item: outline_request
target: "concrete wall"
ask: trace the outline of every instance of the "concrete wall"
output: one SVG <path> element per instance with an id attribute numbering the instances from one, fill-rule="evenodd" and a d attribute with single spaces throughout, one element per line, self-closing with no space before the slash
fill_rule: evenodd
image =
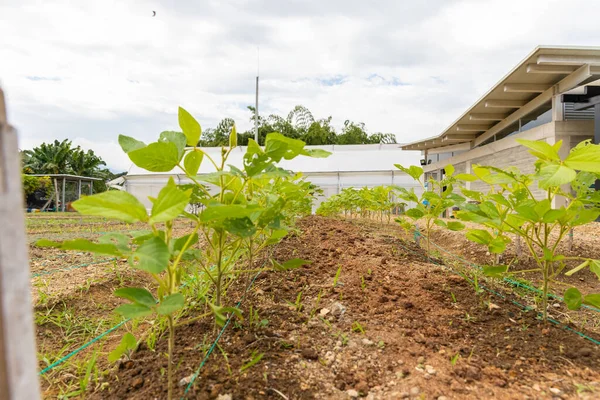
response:
<path id="1" fill-rule="evenodd" d="M 594 121 L 553 121 L 480 147 L 474 149 L 438 163 L 430 164 L 425 167 L 425 172 L 433 172 L 449 164 L 453 164 L 457 173 L 465 172 L 470 173 L 472 165 L 488 165 L 500 168 L 512 166 L 516 167 L 523 173 L 531 173 L 535 171 L 534 162 L 536 158 L 530 154 L 527 149 L 519 144 L 515 139 L 523 139 L 541 141 L 545 141 L 552 145 L 559 140 L 563 140 L 563 145 L 560 152 L 562 157 L 566 157 L 570 149 L 582 141 L 593 137 Z M 474 190 L 485 191 L 488 186 L 480 182 L 468 182 L 466 187 Z M 536 187 L 531 187 L 532 191 L 537 198 L 541 197 L 543 192 Z"/>

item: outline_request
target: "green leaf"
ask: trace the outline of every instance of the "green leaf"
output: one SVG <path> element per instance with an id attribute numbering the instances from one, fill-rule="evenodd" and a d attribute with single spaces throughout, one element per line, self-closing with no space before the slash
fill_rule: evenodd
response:
<path id="1" fill-rule="evenodd" d="M 242 218 L 230 219 L 226 219 L 223 223 L 223 227 L 230 233 L 237 236 L 242 237 L 250 237 L 257 231 L 251 219 L 247 217 Z"/>
<path id="2" fill-rule="evenodd" d="M 193 150 L 186 155 L 184 159 L 184 167 L 188 175 L 192 176 L 196 176 L 203 160 L 204 154 L 201 150 Z"/>
<path id="3" fill-rule="evenodd" d="M 484 265 L 483 268 L 483 274 L 489 277 L 500 278 L 508 271 L 508 266 L 506 265 Z"/>
<path id="4" fill-rule="evenodd" d="M 191 190 L 185 191 L 185 192 L 178 189 L 174 182 L 172 176 L 168 181 L 167 185 L 162 188 L 156 200 L 153 205 L 151 215 L 149 222 L 151 224 L 173 220 L 182 213 L 187 205 L 188 205 L 191 194 Z"/>
<path id="5" fill-rule="evenodd" d="M 556 148 L 555 148 L 546 142 L 542 141 L 534 141 L 522 139 L 516 139 L 517 142 L 526 147 L 530 149 L 530 153 L 535 156 L 541 159 L 555 161 L 560 161 L 560 158 Z"/>
<path id="6" fill-rule="evenodd" d="M 416 166 L 412 165 L 407 168 L 399 164 L 394 164 L 395 167 L 406 173 L 410 176 L 415 180 L 419 180 L 420 178 L 423 174 L 423 168 Z"/>
<path id="7" fill-rule="evenodd" d="M 592 144 L 586 141 L 579 144 L 579 145 L 572 149 L 570 153 L 564 161 L 566 166 L 576 170 L 596 173 L 600 173 L 600 146 L 598 145 Z"/>
<path id="8" fill-rule="evenodd" d="M 544 214 L 542 218 L 542 222 L 547 223 L 552 223 L 558 220 L 563 217 L 566 213 L 566 210 L 563 208 L 559 209 L 553 209 L 548 211 Z"/>
<path id="9" fill-rule="evenodd" d="M 474 229 L 472 230 L 471 230 L 466 233 L 466 237 L 467 239 L 476 243 L 488 245 L 493 239 L 493 238 L 488 231 L 480 229 Z"/>
<path id="10" fill-rule="evenodd" d="M 178 112 L 178 118 L 180 127 L 186 137 L 187 141 L 187 145 L 192 146 L 197 146 L 198 143 L 201 136 L 201 129 L 200 125 L 196 120 L 191 114 L 181 107 L 179 107 Z"/>
<path id="11" fill-rule="evenodd" d="M 120 191 L 109 191 L 98 194 L 84 197 L 72 203 L 73 208 L 82 214 L 86 215 L 99 216 L 120 220 L 127 223 L 144 222 L 148 220 L 148 216 L 145 206 L 134 196 L 128 192 Z"/>
<path id="12" fill-rule="evenodd" d="M 551 164 L 541 168 L 538 174 L 540 188 L 545 189 L 558 186 L 572 182 L 576 177 L 576 171 L 572 169 L 562 165 Z"/>
<path id="13" fill-rule="evenodd" d="M 581 209 L 574 218 L 571 219 L 571 226 L 578 226 L 583 225 L 596 220 L 600 215 L 600 210 L 596 209 Z"/>
<path id="14" fill-rule="evenodd" d="M 128 155 L 132 162 L 137 166 L 151 172 L 168 172 L 175 168 L 180 161 L 179 150 L 175 144 L 171 142 L 156 142 L 150 144 L 146 147 L 131 151 Z"/>
<path id="15" fill-rule="evenodd" d="M 319 149 L 304 149 L 301 154 L 311 157 L 316 158 L 326 158 L 330 156 L 331 154 L 332 153 L 325 150 Z"/>
<path id="16" fill-rule="evenodd" d="M 119 135 L 118 140 L 119 143 L 122 149 L 125 153 L 128 153 L 134 150 L 140 149 L 147 146 L 146 145 L 146 144 L 131 137 L 123 135 Z"/>
<path id="17" fill-rule="evenodd" d="M 529 221 L 536 222 L 540 220 L 539 216 L 536 212 L 533 206 L 527 205 L 520 205 L 515 208 L 516 211 L 519 216 Z"/>
<path id="18" fill-rule="evenodd" d="M 126 235 L 121 233 L 115 232 L 111 232 L 101 236 L 98 240 L 99 243 L 106 244 L 114 244 L 120 252 L 124 253 L 129 251 L 129 244 L 130 238 Z"/>
<path id="19" fill-rule="evenodd" d="M 215 316 L 216 321 L 219 326 L 223 326 L 227 319 L 226 313 L 232 313 L 237 316 L 241 320 L 243 320 L 243 316 L 241 310 L 236 307 L 228 307 L 218 306 L 209 302 L 209 305 L 212 311 Z"/>
<path id="20" fill-rule="evenodd" d="M 232 205 L 210 204 L 200 215 L 200 220 L 203 222 L 208 222 L 221 221 L 229 218 L 230 219 L 241 218 L 249 216 L 257 210 L 256 208 L 253 208 L 242 205 L 238 205 L 236 204 Z"/>
<path id="21" fill-rule="evenodd" d="M 590 271 L 596 274 L 599 280 L 600 278 L 600 260 L 591 260 L 590 269 Z"/>
<path id="22" fill-rule="evenodd" d="M 85 239 L 77 239 L 60 242 L 56 242 L 44 239 L 42 239 L 35 243 L 39 247 L 52 247 L 64 250 L 69 250 L 84 251 L 99 254 L 103 254 L 117 256 L 123 255 L 116 245 L 108 243 L 97 244 Z"/>
<path id="23" fill-rule="evenodd" d="M 454 166 L 450 164 L 449 164 L 444 167 L 444 168 L 446 176 L 452 176 L 454 174 L 455 170 Z"/>
<path id="24" fill-rule="evenodd" d="M 273 265 L 273 268 L 278 271 L 285 271 L 298 268 L 299 267 L 303 265 L 307 265 L 312 264 L 312 261 L 308 260 L 298 259 L 300 258 L 294 258 L 283 263 L 279 263 L 279 262 L 273 259 L 271 261 Z"/>
<path id="25" fill-rule="evenodd" d="M 417 208 L 413 208 L 409 209 L 404 213 L 408 216 L 414 219 L 418 219 L 424 216 L 424 212 L 421 210 Z"/>
<path id="26" fill-rule="evenodd" d="M 535 204 L 534 209 L 540 220 L 547 212 L 551 210 L 551 204 L 549 200 L 548 199 L 545 199 L 538 201 L 536 205 Z"/>
<path id="27" fill-rule="evenodd" d="M 491 240 L 488 245 L 488 250 L 489 248 L 490 253 L 496 254 L 500 254 L 504 252 L 506 248 L 506 241 L 501 237 L 496 237 Z"/>
<path id="28" fill-rule="evenodd" d="M 173 251 L 176 252 L 181 251 L 189 239 L 191 235 L 192 234 L 187 234 L 189 235 L 186 235 L 176 239 L 173 243 Z M 193 245 L 199 241 L 199 238 L 197 233 L 195 233 L 190 242 L 186 250 L 190 249 Z"/>
<path id="29" fill-rule="evenodd" d="M 598 308 L 600 308 L 600 294 L 589 294 L 584 297 L 583 302 L 585 304 Z"/>
<path id="30" fill-rule="evenodd" d="M 178 151 L 178 158 L 180 161 L 183 156 L 186 145 L 186 136 L 182 132 L 170 131 L 165 131 L 160 133 L 159 142 L 171 142 L 177 147 Z"/>
<path id="31" fill-rule="evenodd" d="M 478 179 L 477 177 L 470 174 L 462 173 L 460 173 L 454 176 L 457 180 L 466 181 L 472 182 L 477 180 Z"/>
<path id="32" fill-rule="evenodd" d="M 122 338 L 120 344 L 109 354 L 108 359 L 109 362 L 113 363 L 117 361 L 125 354 L 130 351 L 134 350 L 137 346 L 137 342 L 135 336 L 128 331 Z"/>
<path id="33" fill-rule="evenodd" d="M 164 298 L 157 307 L 157 313 L 160 315 L 171 315 L 176 311 L 184 307 L 185 301 L 184 296 L 180 293 L 175 293 Z"/>
<path id="34" fill-rule="evenodd" d="M 486 201 L 480 204 L 480 206 L 481 211 L 482 211 L 491 218 L 497 218 L 499 217 L 499 213 L 496 207 L 493 203 L 489 201 Z"/>
<path id="35" fill-rule="evenodd" d="M 115 309 L 115 313 L 116 312 L 126 318 L 136 318 L 148 316 L 152 314 L 152 309 L 143 305 L 139 304 L 123 304 Z"/>
<path id="36" fill-rule="evenodd" d="M 582 303 L 582 295 L 580 291 L 578 289 L 574 288 L 570 288 L 565 291 L 564 296 L 564 300 L 567 306 L 570 310 L 577 310 L 581 307 Z"/>
<path id="37" fill-rule="evenodd" d="M 436 219 L 435 221 L 434 219 L 434 224 L 435 224 L 442 227 L 447 228 L 447 226 L 446 222 L 440 219 Z"/>
<path id="38" fill-rule="evenodd" d="M 583 269 L 589 265 L 591 260 L 586 260 L 580 264 L 576 267 L 572 269 L 565 273 L 566 276 L 570 276 Z"/>
<path id="39" fill-rule="evenodd" d="M 121 298 L 124 298 L 138 304 L 151 308 L 156 304 L 156 301 L 152 294 L 147 290 L 143 288 L 122 288 L 114 291 L 114 295 Z"/>
<path id="40" fill-rule="evenodd" d="M 501 205 L 506 207 L 510 207 L 511 205 L 507 199 L 501 194 L 497 193 L 489 195 L 489 198 L 493 200 L 497 203 Z"/>
<path id="41" fill-rule="evenodd" d="M 231 132 L 229 136 L 229 147 L 232 148 L 236 147 L 237 145 L 238 140 L 237 133 L 235 125 L 233 125 L 232 128 Z"/>
<path id="42" fill-rule="evenodd" d="M 135 268 L 140 269 L 155 274 L 157 274 L 163 271 L 167 268 L 170 256 L 168 247 L 163 240 L 158 237 L 154 237 L 141 244 L 129 259 L 130 264 Z"/>
<path id="43" fill-rule="evenodd" d="M 447 224 L 447 228 L 452 231 L 459 231 L 464 229 L 465 227 L 466 226 L 462 223 L 458 221 L 449 221 Z"/>

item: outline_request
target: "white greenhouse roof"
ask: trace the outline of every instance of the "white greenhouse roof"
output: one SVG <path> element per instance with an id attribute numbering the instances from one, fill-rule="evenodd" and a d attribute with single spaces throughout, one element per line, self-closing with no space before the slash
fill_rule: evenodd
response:
<path id="1" fill-rule="evenodd" d="M 300 156 L 292 160 L 283 160 L 278 164 L 283 168 L 298 172 L 311 174 L 320 173 L 389 171 L 396 170 L 393 164 L 401 164 L 405 166 L 420 164 L 420 151 L 407 151 L 401 149 L 402 144 L 369 144 L 365 145 L 342 145 L 306 146 L 307 149 L 323 149 L 332 153 L 328 158 L 315 158 Z M 126 177 L 154 175 L 171 175 L 182 174 L 181 170 L 177 168 L 169 172 L 149 172 L 132 164 Z M 246 151 L 246 146 L 241 146 L 233 150 L 228 159 L 226 165 L 232 165 L 238 168 L 243 169 L 243 156 Z M 205 147 L 201 150 L 209 154 L 217 163 L 220 159 L 221 147 Z M 202 163 L 199 174 L 215 172 L 215 168 L 206 158 Z"/>

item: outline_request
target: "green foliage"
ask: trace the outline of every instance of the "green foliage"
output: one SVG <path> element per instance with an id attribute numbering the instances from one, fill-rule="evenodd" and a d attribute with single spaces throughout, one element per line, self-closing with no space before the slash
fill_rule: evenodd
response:
<path id="1" fill-rule="evenodd" d="M 341 132 L 337 133 L 331 123 L 332 117 L 317 120 L 306 107 L 298 105 L 285 117 L 272 114 L 266 117 L 258 116 L 258 142 L 262 145 L 266 143 L 266 137 L 273 132 L 277 132 L 288 138 L 301 140 L 308 145 L 358 144 L 396 143 L 395 135 L 388 133 L 379 133 L 369 134 L 364 123 L 357 123 L 346 120 Z M 231 129 L 236 125 L 231 118 L 225 118 L 214 128 L 204 130 L 197 145 L 207 147 L 232 146 L 229 141 Z M 255 138 L 254 123 L 256 119 L 256 113 L 254 107 L 250 106 L 248 108 L 251 113 L 250 119 L 252 128 L 245 132 L 235 134 L 236 145 L 246 146 Z M 193 145 L 188 141 L 188 145 Z"/>
<path id="2" fill-rule="evenodd" d="M 478 224 L 483 228 L 468 229 L 467 239 L 487 246 L 491 253 L 502 254 L 513 236 L 518 236 L 523 240 L 530 255 L 535 260 L 542 283 L 543 317 L 547 320 L 547 301 L 549 286 L 564 271 L 569 260 L 580 260 L 580 264 L 565 274 L 570 275 L 587 268 L 598 274 L 600 261 L 578 257 L 567 257 L 559 253 L 558 247 L 570 230 L 577 226 L 593 221 L 600 216 L 600 199 L 591 185 L 600 175 L 600 146 L 584 141 L 570 151 L 563 160 L 560 156 L 561 140 L 553 145 L 540 141 L 517 140 L 521 144 L 530 149 L 530 153 L 536 157 L 535 172 L 530 174 L 522 174 L 514 168 L 503 169 L 487 166 L 474 166 L 472 177 L 466 180 L 479 180 L 489 186 L 489 191 L 485 193 L 468 190 L 462 192 L 475 202 L 468 204 L 457 215 L 460 219 Z M 594 304 L 596 294 L 582 296 L 578 289 L 573 287 L 565 291 L 565 302 L 570 309 L 578 309 L 583 304 Z M 488 276 L 500 277 L 510 273 L 510 265 L 499 265 L 494 267 L 484 266 L 484 271 Z M 530 187 L 537 186 L 544 191 L 544 196 L 536 197 Z"/>
<path id="3" fill-rule="evenodd" d="M 113 351 L 109 353 L 108 357 L 108 361 L 112 363 L 117 361 L 125 354 L 129 360 L 132 353 L 137 347 L 137 342 L 135 337 L 132 333 L 127 332 L 122 338 L 120 343 Z"/>
<path id="4" fill-rule="evenodd" d="M 465 199 L 453 192 L 454 186 L 458 181 L 454 174 L 454 166 L 448 165 L 444 168 L 445 174 L 441 180 L 429 178 L 426 185 L 422 178 L 424 172 L 422 168 L 417 166 L 404 167 L 396 163 L 396 167 L 411 177 L 420 184 L 422 191 L 421 195 L 417 196 L 414 189 L 408 190 L 402 187 L 397 187 L 398 197 L 408 203 L 413 203 L 413 207 L 407 210 L 404 215 L 395 220 L 406 230 L 410 232 L 416 229 L 420 229 L 427 242 L 427 253 L 431 254 L 430 243 L 430 234 L 434 224 L 452 230 L 456 231 L 464 229 L 464 225 L 457 221 L 451 221 L 447 222 L 440 219 L 445 211 L 455 206 L 463 204 Z M 419 221 L 423 223 L 424 227 L 423 229 L 418 228 Z"/>
<path id="5" fill-rule="evenodd" d="M 143 204 L 127 192 L 113 191 L 83 198 L 72 204 L 82 214 L 100 216 L 130 223 L 141 222 L 148 225 L 148 231 L 126 235 L 112 233 L 103 237 L 96 243 L 81 239 L 63 242 L 39 241 L 38 245 L 73 250 L 96 252 L 126 258 L 130 266 L 147 273 L 155 284 L 153 288 L 122 288 L 115 291 L 115 296 L 128 300 L 114 311 L 128 318 L 151 317 L 166 322 L 169 332 L 168 398 L 172 398 L 173 349 L 176 322 L 190 311 L 188 304 L 192 295 L 193 302 L 207 305 L 217 324 L 223 325 L 230 314 L 242 318 L 240 309 L 223 306 L 223 297 L 229 284 L 239 275 L 254 267 L 254 256 L 264 248 L 280 241 L 293 226 L 295 219 L 311 210 L 312 200 L 318 190 L 299 175 L 277 167 L 280 160 L 290 160 L 298 156 L 325 157 L 329 154 L 323 151 L 308 151 L 303 141 L 275 133 L 267 134 L 264 150 L 251 140 L 244 156 L 244 168 L 226 167 L 229 156 L 239 141 L 234 124 L 228 136 L 227 147 L 222 148 L 220 161 L 214 159 L 197 148 L 185 148 L 197 144 L 201 131 L 200 125 L 188 112 L 179 108 L 179 125 L 183 132 L 166 131 L 161 133 L 157 141 L 149 144 L 121 135 L 118 142 L 134 164 L 151 171 L 169 171 L 178 166 L 192 183 L 178 186 L 171 178 L 155 199 L 151 197 L 152 207 L 149 215 Z M 174 228 L 174 219 L 186 217 L 193 226 L 193 232 L 177 238 Z M 272 261 L 273 270 L 289 270 L 311 262 L 297 258 L 284 261 Z M 217 169 L 215 173 L 197 175 L 205 158 Z M 200 204 L 202 208 L 197 215 L 186 211 L 190 204 Z M 200 237 L 204 238 L 201 249 L 191 249 Z"/>
<path id="6" fill-rule="evenodd" d="M 378 217 L 381 222 L 386 217 L 389 223 L 393 214 L 393 208 L 403 209 L 405 204 L 393 201 L 394 188 L 390 186 L 377 186 L 372 188 L 364 187 L 360 189 L 350 188 L 345 188 L 338 194 L 329 197 L 326 201 L 322 202 L 317 210 L 317 214 L 325 216 L 334 216 L 343 213 L 344 216 L 359 216 L 363 218 Z"/>

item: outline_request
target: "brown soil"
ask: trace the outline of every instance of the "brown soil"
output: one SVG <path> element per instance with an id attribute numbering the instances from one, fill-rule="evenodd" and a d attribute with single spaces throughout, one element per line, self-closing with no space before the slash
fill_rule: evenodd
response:
<path id="1" fill-rule="evenodd" d="M 188 394 L 187 398 L 210 399 L 229 394 L 235 399 L 301 399 L 308 398 L 345 399 L 355 392 L 373 399 L 418 398 L 434 399 L 442 396 L 459 399 L 499 398 L 503 399 L 596 398 L 600 396 L 600 352 L 597 346 L 572 333 L 553 325 L 544 325 L 535 318 L 534 312 L 524 312 L 509 301 L 486 294 L 475 295 L 472 286 L 446 268 L 423 262 L 422 250 L 398 238 L 401 232 L 372 223 L 359 223 L 309 216 L 299 222 L 302 234 L 287 237 L 276 249 L 274 259 L 283 260 L 298 257 L 314 261 L 310 266 L 285 273 L 262 273 L 242 304 L 245 319 L 229 326 Z M 162 399 L 166 397 L 166 340 L 162 338 L 153 352 L 143 346 L 133 355 L 133 361 L 114 369 L 102 386 L 96 389 L 91 398 Z M 181 327 L 177 333 L 175 356 L 175 384 L 194 373 L 216 333 L 213 325 L 203 322 Z M 241 368 L 253 354 L 265 354 L 257 364 L 240 373 Z M 244 286 L 240 283 L 227 294 L 232 303 L 242 295 Z M 333 287 L 334 277 L 340 265 L 342 270 L 337 286 Z M 182 397 L 184 387 L 176 386 L 176 398 Z M 300 292 L 302 309 L 293 306 Z M 259 315 L 258 319 L 249 318 L 250 308 Z M 268 319 L 268 326 L 258 326 L 261 319 Z"/>

